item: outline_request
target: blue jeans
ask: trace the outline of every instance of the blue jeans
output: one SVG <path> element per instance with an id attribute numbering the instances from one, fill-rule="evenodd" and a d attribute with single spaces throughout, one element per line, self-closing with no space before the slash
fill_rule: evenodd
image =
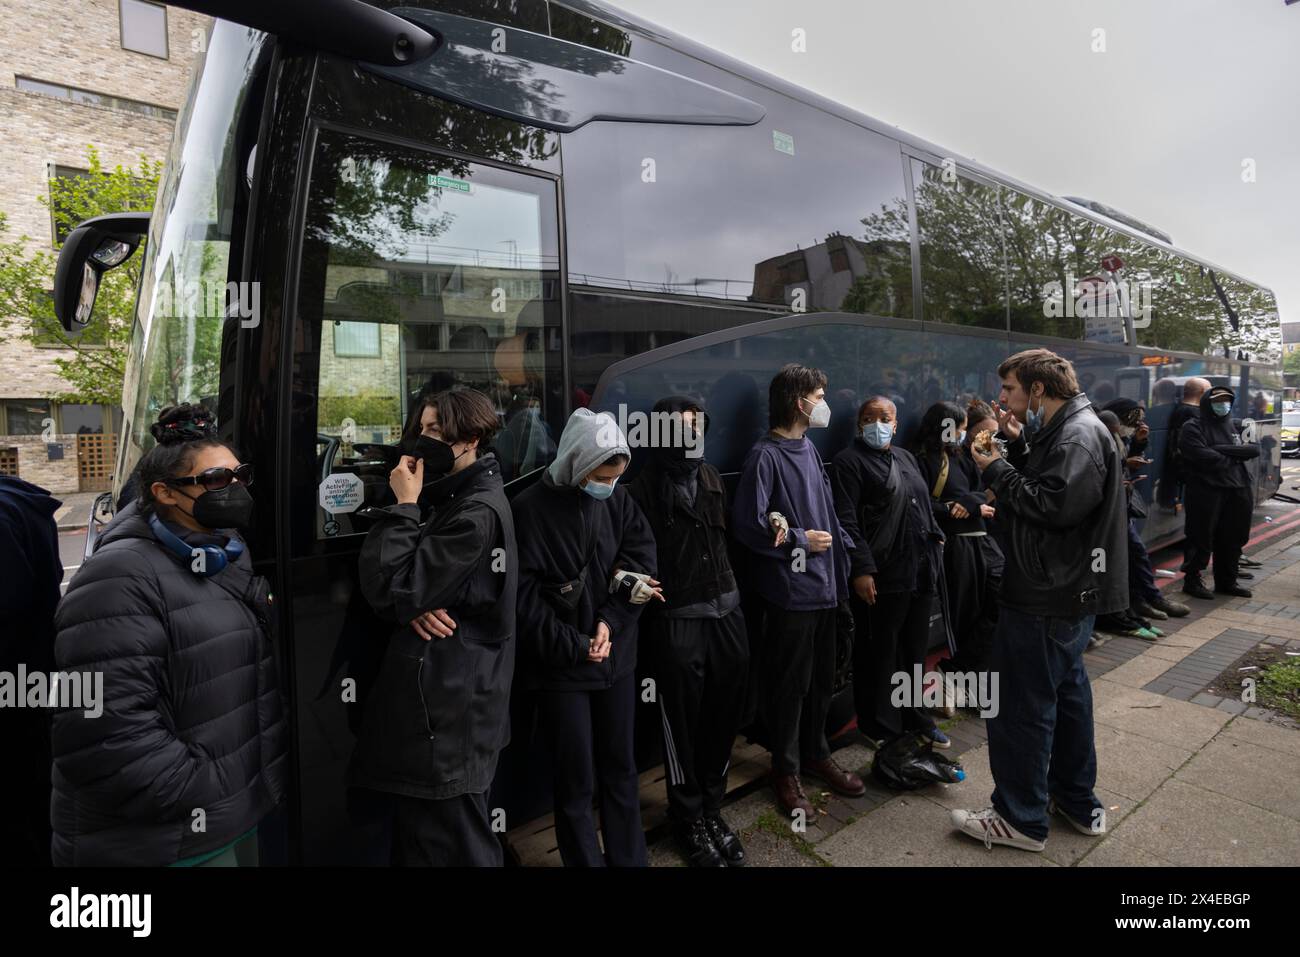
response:
<path id="1" fill-rule="evenodd" d="M 1151 605 L 1160 598 L 1161 593 L 1155 582 L 1155 577 L 1148 552 L 1142 540 L 1134 519 L 1130 518 L 1128 522 L 1128 542 L 1130 598 L 1140 597 Z"/>
<path id="2" fill-rule="evenodd" d="M 1001 606 L 992 651 L 992 668 L 998 672 L 999 712 L 987 723 L 990 766 L 994 782 L 993 807 L 1006 820 L 1027 836 L 1042 841 L 1048 834 L 1047 802 L 1050 794 L 1062 809 L 1078 822 L 1091 826 L 1094 810 L 1103 807 L 1094 792 L 1096 777 L 1092 694 L 1082 657 L 1092 631 L 1094 615 L 1071 619 L 1030 615 Z"/>

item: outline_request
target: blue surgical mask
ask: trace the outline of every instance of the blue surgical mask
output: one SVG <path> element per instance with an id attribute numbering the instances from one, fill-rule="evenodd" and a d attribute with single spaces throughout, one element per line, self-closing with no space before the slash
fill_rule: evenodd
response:
<path id="1" fill-rule="evenodd" d="M 967 434 L 967 430 L 962 429 L 959 433 L 954 444 L 959 445 L 964 444 Z"/>
<path id="2" fill-rule="evenodd" d="M 1225 417 L 1231 412 L 1231 403 L 1227 402 L 1214 402 L 1210 404 L 1212 410 L 1218 417 Z"/>
<path id="3" fill-rule="evenodd" d="M 1027 417 L 1024 425 L 1024 429 L 1027 435 L 1034 433 L 1043 425 L 1043 407 L 1040 399 L 1039 408 L 1035 411 L 1032 406 L 1027 409 Z M 1032 396 L 1030 401 L 1032 404 Z"/>
<path id="4" fill-rule="evenodd" d="M 615 485 L 617 484 L 617 477 L 612 483 L 608 484 L 600 483 L 589 479 L 586 484 L 582 486 L 582 490 L 595 499 L 599 501 L 607 499 L 613 494 Z"/>
<path id="5" fill-rule="evenodd" d="M 883 449 L 890 443 L 893 433 L 893 428 L 891 424 L 884 422 L 875 422 L 864 425 L 861 432 L 862 437 L 868 446 L 874 449 Z"/>

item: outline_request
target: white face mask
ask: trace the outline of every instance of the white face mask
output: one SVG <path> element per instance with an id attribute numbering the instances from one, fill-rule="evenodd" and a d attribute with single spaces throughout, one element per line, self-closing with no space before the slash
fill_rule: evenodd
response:
<path id="1" fill-rule="evenodd" d="M 810 428 L 823 428 L 829 425 L 831 415 L 831 411 L 824 399 L 818 401 L 813 407 L 811 413 L 808 413 L 809 421 Z"/>

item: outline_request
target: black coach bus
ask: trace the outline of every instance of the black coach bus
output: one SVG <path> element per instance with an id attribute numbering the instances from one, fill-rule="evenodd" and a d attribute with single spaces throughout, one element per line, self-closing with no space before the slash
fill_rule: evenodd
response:
<path id="1" fill-rule="evenodd" d="M 766 425 L 766 382 L 784 362 L 800 361 L 828 372 L 832 427 L 812 433 L 827 459 L 852 438 L 856 406 L 872 392 L 894 396 L 906 432 L 934 400 L 998 394 L 997 363 L 1019 349 L 1044 344 L 1070 358 L 1094 400 L 1128 396 L 1147 405 L 1153 436 L 1147 496 L 1160 486 L 1165 423 L 1186 377 L 1199 374 L 1238 388 L 1236 412 L 1271 451 L 1257 461 L 1259 498 L 1273 494 L 1279 482 L 1280 330 L 1272 293 L 1087 204 L 1058 199 L 667 32 L 586 0 L 194 1 L 178 4 L 218 16 L 178 125 L 152 216 L 126 214 L 87 222 L 68 239 L 61 256 L 55 300 L 70 331 L 88 323 L 97 277 L 143 244 L 144 265 L 123 399 L 124 421 L 114 496 L 149 443 L 149 426 L 162 406 L 199 399 L 217 411 L 223 432 L 259 470 L 251 551 L 280 599 L 279 645 L 293 717 L 294 785 L 282 845 L 265 856 L 298 863 L 383 862 L 387 848 L 364 817 L 350 812 L 343 778 L 360 710 L 346 701 L 383 632 L 356 587 L 364 506 L 384 500 L 389 460 L 414 396 L 458 382 L 492 396 L 505 426 L 496 446 L 514 493 L 550 461 L 566 416 L 581 405 L 634 414 L 674 391 L 701 394 L 711 411 L 708 457 L 730 476 Z M 545 811 L 549 788 L 524 702 L 491 798 L 513 827 Z M 1182 517 L 1153 504 L 1144 534 L 1153 545 L 1178 539 Z"/>

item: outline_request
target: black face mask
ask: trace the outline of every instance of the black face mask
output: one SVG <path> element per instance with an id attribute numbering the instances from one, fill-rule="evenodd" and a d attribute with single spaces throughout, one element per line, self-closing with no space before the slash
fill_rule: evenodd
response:
<path id="1" fill-rule="evenodd" d="M 456 461 L 467 449 L 458 455 L 453 453 L 451 444 L 421 434 L 413 443 L 409 443 L 409 453 L 423 460 L 426 483 L 431 480 L 443 477 L 451 471 Z"/>
<path id="2" fill-rule="evenodd" d="M 225 488 L 213 491 L 206 491 L 195 500 L 191 514 L 196 522 L 207 529 L 238 528 L 248 528 L 252 523 L 254 508 L 254 501 L 246 487 L 238 483 L 233 483 Z"/>

